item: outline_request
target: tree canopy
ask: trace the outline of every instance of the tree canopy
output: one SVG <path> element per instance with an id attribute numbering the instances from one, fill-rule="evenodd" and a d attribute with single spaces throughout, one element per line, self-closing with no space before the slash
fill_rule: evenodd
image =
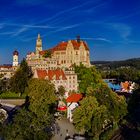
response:
<path id="1" fill-rule="evenodd" d="M 25 59 L 24 58 L 21 62 L 20 66 L 17 70 L 14 75 L 10 80 L 11 91 L 22 94 L 23 93 L 24 93 L 26 86 L 27 88 L 29 78 L 31 77 L 31 72 L 30 68 L 29 68 L 27 63 Z"/>
<path id="2" fill-rule="evenodd" d="M 43 56 L 43 57 L 47 58 L 51 58 L 52 53 L 51 50 L 47 50 Z"/>
<path id="3" fill-rule="evenodd" d="M 29 97 L 28 106 L 25 107 L 18 112 L 15 116 L 13 122 L 10 123 L 4 130 L 4 138 L 7 140 L 31 140 L 49 140 L 52 135 L 51 130 L 50 132 L 50 127 L 53 122 L 53 109 L 56 99 L 54 86 L 48 81 L 47 80 L 35 79 L 31 79 L 29 82 L 27 89 L 26 87 L 26 92 L 27 92 Z"/>
<path id="4" fill-rule="evenodd" d="M 80 92 L 84 93 L 85 97 L 81 102 L 80 100 L 80 105 L 74 112 L 73 120 L 76 128 L 81 131 L 87 132 L 89 136 L 90 136 L 95 139 L 101 139 L 101 135 L 103 137 L 111 129 L 115 128 L 114 126 L 118 125 L 120 120 L 126 115 L 127 111 L 127 107 L 126 102 L 124 97 L 120 97 L 109 88 L 106 83 L 103 82 L 99 73 L 95 68 L 96 67 L 87 68 L 83 66 L 79 66 L 81 67 L 76 67 L 76 71 L 78 74 L 78 79 L 80 80 L 79 87 Z M 111 137 L 107 137 L 106 140 L 107 140 Z"/>

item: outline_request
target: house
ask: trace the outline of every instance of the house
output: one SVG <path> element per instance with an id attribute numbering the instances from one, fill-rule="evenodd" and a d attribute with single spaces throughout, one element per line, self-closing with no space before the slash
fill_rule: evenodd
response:
<path id="1" fill-rule="evenodd" d="M 67 117 L 71 123 L 73 121 L 72 117 L 74 109 L 79 106 L 78 102 L 83 98 L 82 94 L 76 93 L 71 94 L 66 100 L 67 104 Z"/>
<path id="2" fill-rule="evenodd" d="M 74 74 L 76 73 L 72 70 L 69 70 L 65 71 L 61 69 L 51 70 L 46 70 L 36 69 L 34 72 L 33 78 L 37 78 L 50 80 L 52 84 L 53 83 L 54 84 L 56 91 L 57 91 L 60 86 L 63 86 L 67 92 L 72 91 L 77 91 L 78 89 L 78 85 L 77 74 Z"/>

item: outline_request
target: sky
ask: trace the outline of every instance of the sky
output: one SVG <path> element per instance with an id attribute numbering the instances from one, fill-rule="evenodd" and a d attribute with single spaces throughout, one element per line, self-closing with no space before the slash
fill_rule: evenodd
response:
<path id="1" fill-rule="evenodd" d="M 27 53 L 35 50 L 37 34 L 40 33 L 43 41 L 43 49 L 47 49 L 53 47 L 62 41 L 67 41 L 71 39 L 76 39 L 76 35 L 80 35 L 81 39 L 87 42 L 90 49 L 90 56 L 91 60 L 95 61 L 100 60 L 121 60 L 140 57 L 140 0 L 0 0 L 0 64 L 8 64 L 12 63 L 12 53 L 15 49 L 19 51 L 19 55 L 20 61 L 25 58 Z"/>

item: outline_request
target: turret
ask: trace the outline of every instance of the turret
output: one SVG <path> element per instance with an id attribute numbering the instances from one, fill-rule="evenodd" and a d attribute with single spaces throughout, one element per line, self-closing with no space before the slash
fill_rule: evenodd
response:
<path id="1" fill-rule="evenodd" d="M 42 40 L 40 36 L 40 35 L 39 33 L 36 41 L 36 51 L 37 55 L 41 50 L 42 52 Z"/>
<path id="2" fill-rule="evenodd" d="M 16 49 L 13 53 L 13 66 L 18 66 L 18 56 L 19 54 L 17 50 Z"/>

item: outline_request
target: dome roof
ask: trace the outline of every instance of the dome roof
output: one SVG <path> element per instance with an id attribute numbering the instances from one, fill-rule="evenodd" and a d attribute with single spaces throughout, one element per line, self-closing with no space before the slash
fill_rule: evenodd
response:
<path id="1" fill-rule="evenodd" d="M 17 50 L 16 49 L 13 53 L 13 55 L 18 55 L 19 54 Z"/>

